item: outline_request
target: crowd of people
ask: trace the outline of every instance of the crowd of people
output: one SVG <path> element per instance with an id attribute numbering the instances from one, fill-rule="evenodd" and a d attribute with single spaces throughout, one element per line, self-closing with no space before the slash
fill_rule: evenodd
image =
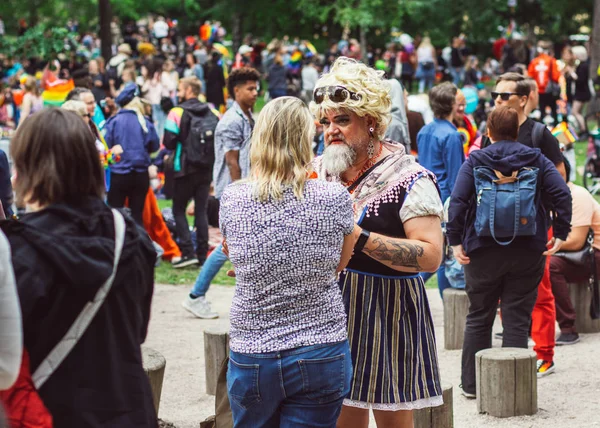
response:
<path id="1" fill-rule="evenodd" d="M 310 42 L 285 38 L 265 44 L 248 38 L 233 56 L 223 43 L 227 31 L 218 23 L 204 22 L 195 36 L 181 36 L 176 21 L 159 18 L 112 26 L 114 57 L 103 61 L 95 34 L 80 34 L 81 46 L 57 60 L 3 58 L 0 121 L 10 139 L 10 158 L 0 150 L 0 199 L 6 221 L 0 222 L 0 409 L 5 408 L 12 427 L 27 422 L 43 427 L 102 426 L 157 427 L 149 383 L 143 371 L 140 346 L 146 337 L 153 291 L 153 270 L 159 258 L 171 261 L 173 268 L 201 267 L 197 278 L 182 306 L 197 318 L 218 318 L 206 296 L 213 278 L 228 259 L 233 263 L 236 287 L 232 304 L 227 386 L 234 427 L 308 425 L 367 428 L 371 409 L 379 427 L 412 426 L 413 410 L 438 406 L 443 403 L 433 322 L 424 283 L 436 272 L 441 298 L 446 287 L 464 288 L 470 300 L 462 357 L 461 391 L 468 398 L 475 398 L 475 353 L 492 346 L 492 326 L 499 305 L 502 313 L 502 346 L 526 348 L 530 334 L 538 357 L 538 377 L 555 372 L 554 347 L 579 342 L 568 284 L 594 278 L 600 246 L 600 205 L 586 190 L 572 183 L 575 167 L 572 142 L 551 129 L 572 113 L 582 133 L 587 132 L 582 113 L 592 94 L 585 46 L 565 46 L 556 60 L 551 43 L 538 42 L 534 56 L 516 36 L 501 46 L 499 58 L 487 60 L 481 71 L 463 36 L 455 37 L 445 49 L 436 49 L 428 37 L 405 39 L 380 50 L 369 48 L 364 59 L 357 40 L 344 38 L 320 56 Z M 209 225 L 219 226 L 224 240 L 213 249 L 209 244 Z M 574 260 L 572 255 L 590 247 L 594 262 Z M 172 209 L 161 213 L 156 198 L 172 199 Z M 428 96 L 410 95 L 414 79 Z M 501 187 L 503 203 L 492 203 Z M 255 114 L 261 93 L 266 104 Z M 494 79 L 490 93 L 482 83 Z M 556 320 L 562 332 L 555 338 Z"/>

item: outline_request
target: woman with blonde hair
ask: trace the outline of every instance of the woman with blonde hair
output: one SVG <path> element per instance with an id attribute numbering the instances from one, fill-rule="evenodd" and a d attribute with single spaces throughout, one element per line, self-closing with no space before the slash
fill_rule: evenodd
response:
<path id="1" fill-rule="evenodd" d="M 437 61 L 436 52 L 434 46 L 432 45 L 429 37 L 424 37 L 416 52 L 418 66 L 417 67 L 417 71 L 415 76 L 419 81 L 419 93 L 422 93 L 426 90 L 431 89 L 435 80 L 437 65 Z"/>
<path id="2" fill-rule="evenodd" d="M 308 166 L 312 158 L 311 146 L 315 127 L 309 110 L 299 98 L 281 97 L 268 103 L 258 116 L 251 141 L 251 173 L 248 179 L 236 182 L 227 187 L 220 200 L 220 226 L 225 240 L 224 248 L 236 270 L 237 284 L 231 308 L 230 357 L 227 378 L 228 390 L 235 427 L 308 426 L 335 427 L 345 397 L 348 392 L 352 367 L 347 339 L 346 318 L 341 294 L 336 281 L 336 273 L 345 267 L 352 250 L 353 217 L 350 196 L 341 184 L 312 179 Z"/>
<path id="3" fill-rule="evenodd" d="M 374 70 L 354 60 L 342 57 L 337 59 L 330 71 L 317 82 L 311 109 L 324 128 L 325 147 L 324 155 L 314 160 L 315 170 L 319 178 L 343 184 L 351 194 L 354 210 L 354 251 L 347 268 L 341 273 L 338 281 L 348 316 L 348 334 L 354 370 L 351 386 L 338 423 L 339 427 L 366 428 L 369 423 L 369 409 L 373 409 L 378 427 L 412 427 L 412 410 L 442 405 L 442 398 L 433 325 L 424 285 L 418 272 L 436 272 L 442 259 L 442 206 L 434 175 L 415 162 L 400 143 L 383 139 L 391 116 L 389 86 L 383 78 L 383 72 Z"/>
<path id="4" fill-rule="evenodd" d="M 159 148 L 159 138 L 153 124 L 145 115 L 145 106 L 139 96 L 138 86 L 130 82 L 121 92 L 115 101 L 123 108 L 107 121 L 104 129 L 105 141 L 110 149 L 120 144 L 123 150 L 120 161 L 111 166 L 111 181 L 107 200 L 110 207 L 119 208 L 124 206 L 127 199 L 132 216 L 141 227 L 143 225 L 142 216 L 146 196 L 149 186 L 149 179 L 148 168 L 151 164 L 150 153 L 156 152 Z"/>
<path id="5" fill-rule="evenodd" d="M 43 100 L 41 96 L 41 92 L 36 78 L 33 76 L 28 76 L 25 81 L 24 86 L 23 84 L 25 93 L 23 99 L 21 107 L 21 118 L 19 123 L 19 127 L 23 123 L 25 119 L 43 108 Z"/>

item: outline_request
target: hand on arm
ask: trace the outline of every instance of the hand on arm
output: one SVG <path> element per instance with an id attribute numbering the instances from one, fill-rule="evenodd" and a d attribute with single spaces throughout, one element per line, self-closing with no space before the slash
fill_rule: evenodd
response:
<path id="1" fill-rule="evenodd" d="M 395 270 L 406 272 L 436 272 L 442 260 L 443 238 L 440 219 L 436 216 L 414 217 L 403 224 L 407 238 L 398 238 L 388 237 L 380 234 L 372 233 L 363 250 L 370 257 Z"/>

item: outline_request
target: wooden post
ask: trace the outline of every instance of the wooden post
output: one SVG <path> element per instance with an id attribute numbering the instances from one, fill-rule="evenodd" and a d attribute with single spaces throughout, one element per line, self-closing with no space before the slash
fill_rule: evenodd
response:
<path id="1" fill-rule="evenodd" d="M 157 416 L 158 416 L 159 407 L 163 383 L 166 361 L 162 354 L 150 348 L 142 347 L 143 367 L 149 379 L 152 392 L 153 400 Z"/>
<path id="2" fill-rule="evenodd" d="M 578 333 L 595 333 L 600 332 L 600 320 L 592 320 L 590 313 L 590 308 L 592 293 L 586 281 L 585 283 L 569 284 L 569 288 L 571 300 L 576 313 L 575 327 Z"/>
<path id="3" fill-rule="evenodd" d="M 229 354 L 229 337 L 227 332 L 219 331 L 204 331 L 204 345 L 205 367 L 206 389 L 206 393 L 212 395 L 216 395 L 217 380 L 222 363 Z"/>
<path id="4" fill-rule="evenodd" d="M 537 369 L 536 365 L 537 359 L 536 353 L 528 349 L 514 348 L 493 348 L 482 350 L 476 354 L 476 384 L 477 408 L 479 413 L 485 413 L 497 417 L 508 417 L 526 415 L 532 415 L 537 413 Z"/>
<path id="5" fill-rule="evenodd" d="M 468 297 L 465 291 L 460 289 L 446 288 L 443 293 L 444 315 L 444 346 L 446 350 L 453 350 L 462 349 L 464 338 L 464 333 L 466 322 L 466 317 L 468 313 L 469 303 Z"/>
<path id="6" fill-rule="evenodd" d="M 444 402 L 442 406 L 426 408 L 413 411 L 413 416 L 414 428 L 453 428 L 453 395 L 452 385 L 448 384 L 442 384 L 443 396 L 443 400 Z"/>

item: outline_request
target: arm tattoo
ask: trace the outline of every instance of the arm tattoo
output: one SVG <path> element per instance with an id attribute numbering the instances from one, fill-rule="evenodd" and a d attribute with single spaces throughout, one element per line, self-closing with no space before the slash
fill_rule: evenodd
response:
<path id="1" fill-rule="evenodd" d="M 365 247 L 364 252 L 374 259 L 381 261 L 390 261 L 392 266 L 401 266 L 420 270 L 421 268 L 419 264 L 418 257 L 422 257 L 424 253 L 423 247 L 419 245 L 408 243 L 386 242 L 380 238 L 375 238 L 372 243 L 377 247 L 371 250 L 366 248 Z"/>

